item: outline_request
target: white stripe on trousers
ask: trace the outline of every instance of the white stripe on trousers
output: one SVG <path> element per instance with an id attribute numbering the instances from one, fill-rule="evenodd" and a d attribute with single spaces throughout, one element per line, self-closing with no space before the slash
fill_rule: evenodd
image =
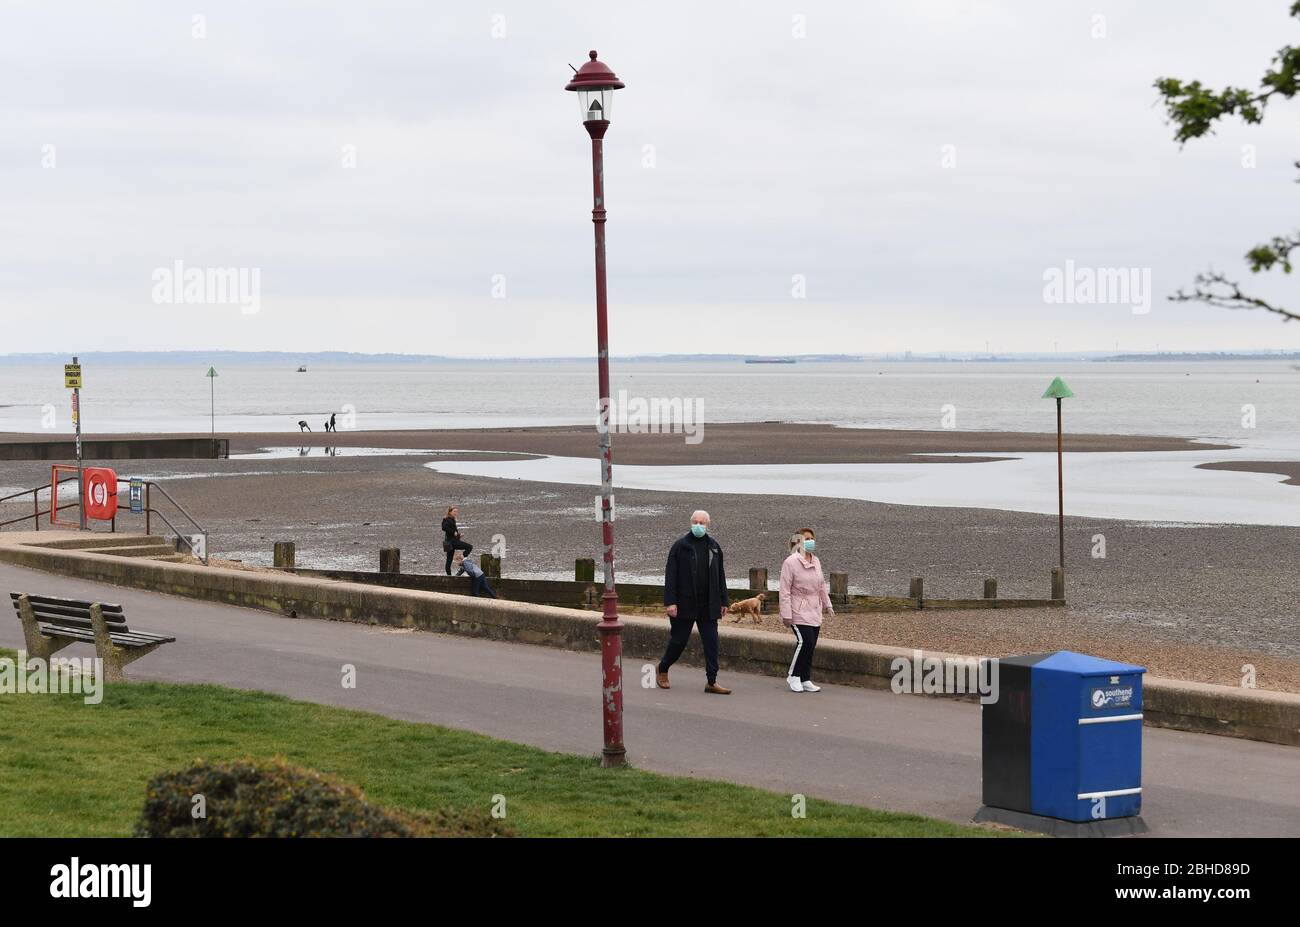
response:
<path id="1" fill-rule="evenodd" d="M 792 628 L 797 639 L 797 643 L 787 676 L 789 677 L 794 675 L 794 670 L 804 643 L 803 638 L 798 629 L 799 624 L 791 624 Z"/>

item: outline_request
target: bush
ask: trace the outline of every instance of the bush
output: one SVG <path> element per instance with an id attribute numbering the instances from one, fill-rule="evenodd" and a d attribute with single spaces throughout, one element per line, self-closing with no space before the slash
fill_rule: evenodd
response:
<path id="1" fill-rule="evenodd" d="M 446 808 L 432 814 L 416 814 L 372 805 L 357 787 L 311 770 L 276 761 L 243 760 L 229 763 L 198 763 L 186 769 L 158 774 L 147 784 L 145 803 L 134 834 L 143 837 L 336 837 L 511 836 L 513 831 L 483 812 Z M 194 818 L 196 795 L 204 798 L 205 816 Z"/>

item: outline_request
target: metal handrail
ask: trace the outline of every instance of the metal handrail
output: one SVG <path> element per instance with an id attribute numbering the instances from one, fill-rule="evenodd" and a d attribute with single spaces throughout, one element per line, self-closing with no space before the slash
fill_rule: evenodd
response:
<path id="1" fill-rule="evenodd" d="M 191 556 L 195 556 L 194 546 L 191 540 L 177 529 L 161 511 L 149 509 L 149 511 L 161 518 L 168 527 L 176 534 L 177 538 L 189 548 Z M 204 564 L 208 565 L 208 555 L 205 544 L 205 549 L 201 558 Z M 199 532 L 206 534 L 201 528 Z"/>
<path id="2" fill-rule="evenodd" d="M 192 541 L 178 530 L 171 521 L 159 510 L 152 506 L 152 491 L 155 487 L 194 528 L 199 533 L 206 539 L 208 535 L 207 530 L 159 484 L 150 480 L 142 480 L 145 490 L 143 513 L 146 519 L 146 534 L 151 533 L 151 518 L 155 513 L 189 549 L 194 556 L 194 546 Z M 201 560 L 206 565 L 210 562 L 206 542 Z"/>
<path id="3" fill-rule="evenodd" d="M 0 498 L 0 503 L 6 502 L 13 499 L 30 494 L 37 493 L 45 487 L 37 487 L 39 488 L 28 489 L 6 496 Z"/>
<path id="4" fill-rule="evenodd" d="M 198 532 L 205 534 L 208 532 L 203 527 L 160 485 L 152 481 L 147 480 L 143 482 L 151 493 L 152 488 L 157 488 L 163 495 L 190 523 Z M 164 517 L 164 521 L 175 531 L 176 530 Z M 152 508 L 147 502 L 146 507 Z M 158 512 L 161 518 L 161 512 Z"/>
<path id="5" fill-rule="evenodd" d="M 30 494 L 37 494 L 49 487 L 47 483 L 31 489 L 23 490 L 0 498 L 1 503 Z M 66 477 L 58 481 L 59 486 L 67 482 L 76 481 L 78 477 Z"/>
<path id="6" fill-rule="evenodd" d="M 39 509 L 32 514 L 21 516 L 21 517 L 0 522 L 0 528 L 28 520 L 34 520 L 37 525 L 36 531 L 39 531 L 39 521 L 40 517 L 50 514 L 50 510 L 48 509 Z M 62 505 L 58 507 L 58 511 L 79 506 L 79 501 Z"/>
<path id="7" fill-rule="evenodd" d="M 30 519 L 34 521 L 35 530 L 40 531 L 40 516 L 51 514 L 48 508 L 43 510 L 39 508 L 39 493 L 47 487 L 43 485 L 33 488 L 20 491 L 0 498 L 0 504 L 31 494 L 33 498 L 34 513 L 5 521 L 0 523 L 0 527 L 25 521 Z M 61 485 L 68 482 L 77 481 L 79 477 L 66 477 L 57 481 L 56 485 Z M 80 505 L 79 501 L 58 507 L 56 511 L 59 511 Z"/>
<path id="8" fill-rule="evenodd" d="M 151 534 L 151 517 L 156 514 L 189 549 L 192 556 L 196 548 L 190 538 L 181 532 L 164 513 L 152 506 L 152 490 L 156 488 L 195 529 L 206 538 L 209 534 L 204 527 L 158 483 L 150 480 L 144 480 L 146 495 L 143 513 L 146 519 L 146 534 Z M 39 504 L 39 494 L 46 486 L 40 486 L 0 497 L 0 504 L 32 494 L 34 508 L 33 513 L 16 518 L 0 522 L 0 527 L 32 520 L 39 532 L 41 516 L 52 514 L 50 508 L 40 509 Z M 77 501 L 58 506 L 55 512 L 79 506 L 81 499 Z M 57 481 L 56 485 L 76 481 L 79 477 L 67 477 Z M 205 565 L 209 563 L 209 555 L 205 544 L 202 559 Z M 113 530 L 116 530 L 116 517 L 113 518 Z"/>

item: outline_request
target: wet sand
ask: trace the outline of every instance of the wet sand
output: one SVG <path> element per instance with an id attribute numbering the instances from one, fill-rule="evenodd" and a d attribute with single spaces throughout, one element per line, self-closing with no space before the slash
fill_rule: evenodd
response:
<path id="1" fill-rule="evenodd" d="M 764 422 L 704 424 L 697 443 L 689 443 L 683 434 L 616 433 L 614 440 L 616 462 L 639 465 L 843 463 L 972 462 L 995 460 L 1014 453 L 1056 451 L 1055 433 L 984 432 L 941 430 L 852 429 L 816 424 Z M 598 455 L 592 425 L 531 428 L 438 430 L 253 433 L 229 434 L 232 455 L 271 447 L 365 447 L 423 449 L 461 449 L 594 458 Z M 1231 449 L 1232 445 L 1200 443 L 1176 437 L 1066 433 L 1063 448 L 1071 453 Z M 51 440 L 49 435 L 5 435 L 0 440 Z M 95 439 L 142 438 L 147 435 L 95 435 Z M 973 454 L 981 456 L 954 458 L 951 454 Z"/>
<path id="2" fill-rule="evenodd" d="M 1300 486 L 1300 461 L 1255 461 L 1225 461 L 1199 464 L 1197 469 L 1223 470 L 1272 474 L 1283 478 L 1280 481 L 1287 485 L 1295 485 Z"/>

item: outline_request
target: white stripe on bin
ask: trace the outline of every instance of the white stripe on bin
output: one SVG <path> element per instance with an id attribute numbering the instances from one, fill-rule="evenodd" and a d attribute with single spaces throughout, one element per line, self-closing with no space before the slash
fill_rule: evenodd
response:
<path id="1" fill-rule="evenodd" d="M 1124 789 L 1079 793 L 1077 797 L 1078 800 L 1086 800 L 1098 798 L 1138 794 L 1142 792 L 1141 786 L 1136 788 Z"/>
<path id="2" fill-rule="evenodd" d="M 1078 725 L 1117 722 L 1143 719 L 1143 713 L 1124 715 L 1100 717 L 1078 718 Z"/>

